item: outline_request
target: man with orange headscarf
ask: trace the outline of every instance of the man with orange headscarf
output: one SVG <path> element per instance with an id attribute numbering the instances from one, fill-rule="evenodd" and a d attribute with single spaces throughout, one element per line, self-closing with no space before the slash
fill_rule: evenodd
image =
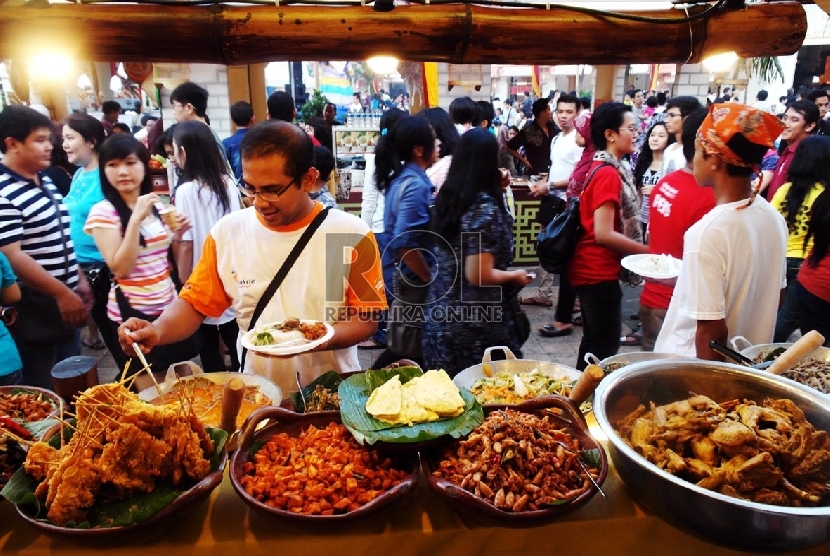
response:
<path id="1" fill-rule="evenodd" d="M 683 266 L 662 328 L 655 345 L 655 352 L 667 352 L 713 360 L 721 357 L 708 346 L 712 339 L 725 344 L 730 336 L 742 335 L 754 344 L 772 342 L 778 304 L 786 284 L 786 256 L 787 228 L 782 216 L 752 189 L 750 178 L 753 171 L 757 171 L 767 150 L 773 145 L 783 126 L 777 118 L 763 111 L 738 103 L 714 104 L 700 127 L 695 143 L 694 174 L 700 186 L 713 188 L 716 206 L 686 232 L 684 239 Z"/>

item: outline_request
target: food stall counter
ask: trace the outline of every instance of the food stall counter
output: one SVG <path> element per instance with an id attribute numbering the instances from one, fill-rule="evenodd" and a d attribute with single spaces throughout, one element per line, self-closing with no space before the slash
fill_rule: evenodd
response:
<path id="1" fill-rule="evenodd" d="M 507 555 L 544 553 L 597 555 L 610 554 L 617 556 L 668 553 L 682 555 L 747 554 L 711 544 L 683 532 L 636 506 L 612 468 L 603 486 L 607 499 L 598 494 L 586 505 L 547 524 L 509 528 L 456 512 L 427 486 L 424 477 L 410 496 L 389 509 L 359 521 L 340 523 L 297 523 L 264 517 L 248 508 L 234 491 L 227 476 L 206 504 L 174 521 L 167 530 L 112 544 L 60 540 L 43 535 L 20 519 L 10 502 L 0 500 L 0 553 L 83 555 L 93 550 L 114 549 L 120 555 L 160 556 L 192 553 L 200 556 L 238 554 L 289 554 L 293 556 L 332 554 L 386 554 L 422 556 L 477 554 Z M 798 553 L 805 556 L 827 554 L 830 547 L 826 544 Z"/>

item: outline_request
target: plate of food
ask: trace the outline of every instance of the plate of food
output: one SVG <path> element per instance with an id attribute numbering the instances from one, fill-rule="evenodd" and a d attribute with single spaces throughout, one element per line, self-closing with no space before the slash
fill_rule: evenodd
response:
<path id="1" fill-rule="evenodd" d="M 470 391 L 481 405 L 494 405 L 517 404 L 537 397 L 555 394 L 568 397 L 574 384 L 581 375 L 579 371 L 571 367 L 547 361 L 517 359 L 510 349 L 504 346 L 488 347 L 484 352 L 481 363 L 463 370 L 453 378 L 453 382 L 460 388 Z M 492 351 L 504 351 L 505 360 L 492 360 Z"/>
<path id="2" fill-rule="evenodd" d="M 13 386 L 0 386 L 0 489 L 4 486 L 22 464 L 25 459 L 29 446 L 39 439 L 52 426 L 58 421 L 54 418 L 61 413 L 63 403 L 59 396 L 51 391 L 35 387 L 11 385 Z"/>
<path id="3" fill-rule="evenodd" d="M 253 509 L 267 516 L 302 521 L 334 522 L 352 520 L 370 515 L 400 500 L 416 487 L 418 480 L 418 459 L 416 454 L 383 454 L 372 448 L 358 444 L 342 423 L 339 412 L 315 412 L 300 414 L 281 408 L 272 407 L 257 411 L 248 420 L 243 428 L 240 446 L 231 459 L 229 474 L 232 485 L 243 501 Z M 272 420 L 263 428 L 257 428 L 267 420 Z"/>
<path id="4" fill-rule="evenodd" d="M 470 392 L 458 388 L 443 370 L 431 370 L 424 373 L 419 367 L 401 367 L 394 369 L 372 370 L 357 374 L 343 380 L 338 389 L 342 421 L 360 444 L 379 445 L 403 449 L 416 450 L 428 444 L 442 441 L 448 437 L 458 438 L 468 433 L 484 419 L 481 406 Z"/>
<path id="5" fill-rule="evenodd" d="M 186 410 L 196 415 L 205 426 L 220 427 L 221 423 L 223 399 L 226 383 L 233 378 L 241 379 L 245 384 L 236 423 L 238 428 L 251 413 L 262 407 L 279 404 L 282 396 L 280 388 L 267 378 L 258 375 L 232 372 L 205 373 L 198 365 L 188 362 L 192 375 L 178 378 L 173 367 L 167 373 L 166 380 L 157 387 L 151 387 L 139 393 L 139 398 L 154 405 L 160 406 L 175 400 L 182 400 Z"/>
<path id="6" fill-rule="evenodd" d="M 682 260 L 673 257 L 665 254 L 640 254 L 625 256 L 621 262 L 622 266 L 632 272 L 642 277 L 657 280 L 670 280 L 679 276 L 682 266 Z"/>
<path id="7" fill-rule="evenodd" d="M 458 510 L 497 520 L 500 526 L 547 521 L 588 502 L 600 489 L 608 473 L 607 457 L 600 443 L 590 436 L 585 419 L 568 400 L 557 396 L 550 396 L 511 406 L 487 406 L 485 420 L 467 436 L 421 453 L 421 462 L 430 488 Z M 553 464 L 540 465 L 542 460 Z M 483 466 L 490 466 L 485 473 Z"/>
<path id="8" fill-rule="evenodd" d="M 313 349 L 325 343 L 333 337 L 334 333 L 333 327 L 327 323 L 319 321 L 290 318 L 283 321 L 275 322 L 257 326 L 245 333 L 241 339 L 242 346 L 250 351 L 267 355 L 284 356 L 299 354 Z"/>
<path id="9" fill-rule="evenodd" d="M 18 469 L 0 493 L 14 504 L 21 518 L 46 534 L 80 538 L 110 539 L 119 542 L 137 532 L 147 534 L 180 520 L 185 510 L 206 499 L 221 481 L 227 456 L 225 445 L 227 434 L 220 429 L 205 428 L 179 401 L 160 407 L 153 406 L 141 400 L 120 382 L 91 387 L 76 398 L 76 419 L 56 424 L 47 436 L 48 441 L 31 444 L 23 467 Z"/>

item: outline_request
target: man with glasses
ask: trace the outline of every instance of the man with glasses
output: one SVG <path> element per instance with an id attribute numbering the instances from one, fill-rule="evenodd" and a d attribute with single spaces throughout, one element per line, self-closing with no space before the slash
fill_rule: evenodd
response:
<path id="1" fill-rule="evenodd" d="M 235 307 L 241 334 L 250 329 L 252 315 L 263 294 L 307 228 L 323 210 L 323 206 L 308 197 L 317 179 L 313 144 L 303 129 L 288 123 L 270 120 L 251 127 L 241 143 L 243 174 L 242 191 L 254 202 L 251 208 L 230 214 L 217 223 L 205 242 L 203 254 L 178 298 L 153 323 L 131 318 L 118 329 L 122 346 L 129 351 L 132 342 L 138 342 L 146 353 L 157 345 L 171 343 L 186 337 L 197 329 L 205 317 L 218 315 L 231 306 Z M 357 217 L 342 211 L 329 211 L 298 257 L 253 327 L 294 318 L 328 322 L 334 329 L 333 337 L 317 349 L 291 357 L 266 357 L 252 352 L 247 354 L 243 371 L 268 377 L 280 386 L 284 394 L 298 390 L 298 382 L 304 386 L 321 374 L 333 369 L 342 372 L 360 369 L 355 344 L 375 333 L 378 313 L 387 307 L 377 244 L 367 225 Z"/>
<path id="2" fill-rule="evenodd" d="M 209 93 L 206 89 L 192 82 L 185 82 L 174 89 L 170 96 L 174 119 L 178 123 L 186 121 L 198 121 L 203 123 L 209 127 L 218 145 L 224 161 L 228 164 L 231 176 L 233 171 L 228 162 L 222 140 L 215 131 L 207 124 L 206 115 Z"/>
<path id="3" fill-rule="evenodd" d="M 687 96 L 681 96 L 670 99 L 667 103 L 664 122 L 665 121 L 667 132 L 675 137 L 675 142 L 667 147 L 664 152 L 662 175 L 667 175 L 676 170 L 684 168 L 686 164 L 686 159 L 683 153 L 682 134 L 683 122 L 687 116 L 696 110 L 702 108 L 701 103 L 695 97 Z"/>

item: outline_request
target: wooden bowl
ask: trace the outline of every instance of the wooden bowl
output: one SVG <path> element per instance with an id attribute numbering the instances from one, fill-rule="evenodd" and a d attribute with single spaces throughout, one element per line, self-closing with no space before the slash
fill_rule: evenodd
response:
<path id="1" fill-rule="evenodd" d="M 63 401 L 54 391 L 32 386 L 12 385 L 0 386 L 0 395 L 12 395 L 19 392 L 29 393 L 40 396 L 41 398 L 49 401 L 53 406 L 53 411 L 45 418 L 51 418 L 59 416 L 63 408 Z"/>
<path id="2" fill-rule="evenodd" d="M 540 510 L 515 512 L 502 510 L 484 499 L 445 479 L 432 475 L 442 455 L 441 449 L 422 453 L 421 462 L 429 487 L 458 511 L 490 520 L 502 526 L 512 526 L 533 525 L 553 520 L 561 514 L 572 511 L 584 505 L 599 491 L 593 486 L 569 502 Z M 559 420 L 572 436 L 579 440 L 582 450 L 598 449 L 600 457 L 600 468 L 596 483 L 601 486 L 605 480 L 608 472 L 608 463 L 606 454 L 601 444 L 590 435 L 587 424 L 582 414 L 565 398 L 558 396 L 545 396 L 516 405 L 484 406 L 485 416 L 493 412 L 506 409 L 543 416 L 547 416 Z M 562 411 L 561 417 L 551 411 L 552 409 Z"/>
<path id="3" fill-rule="evenodd" d="M 217 468 L 180 495 L 166 506 L 145 520 L 125 526 L 90 528 L 74 528 L 60 526 L 42 519 L 37 519 L 24 507 L 16 506 L 17 513 L 25 522 L 46 535 L 67 540 L 86 543 L 99 543 L 105 545 L 121 545 L 131 540 L 153 538 L 164 533 L 182 520 L 188 512 L 207 500 L 215 488 L 222 482 L 228 455 L 226 442 L 221 451 Z"/>
<path id="4" fill-rule="evenodd" d="M 363 518 L 390 506 L 401 499 L 416 487 L 418 480 L 418 461 L 417 454 L 400 455 L 398 461 L 409 474 L 402 482 L 356 510 L 344 514 L 326 515 L 315 515 L 299 514 L 271 507 L 257 500 L 247 493 L 240 482 L 244 474 L 243 467 L 249 460 L 249 453 L 255 441 L 267 439 L 273 435 L 284 432 L 292 436 L 296 436 L 311 425 L 322 428 L 332 423 L 341 423 L 339 412 L 316 412 L 300 414 L 278 407 L 266 407 L 255 412 L 244 422 L 239 448 L 231 457 L 229 474 L 233 488 L 247 505 L 262 515 L 298 521 L 325 523 L 348 521 Z M 258 424 L 270 418 L 272 423 L 257 430 Z"/>

